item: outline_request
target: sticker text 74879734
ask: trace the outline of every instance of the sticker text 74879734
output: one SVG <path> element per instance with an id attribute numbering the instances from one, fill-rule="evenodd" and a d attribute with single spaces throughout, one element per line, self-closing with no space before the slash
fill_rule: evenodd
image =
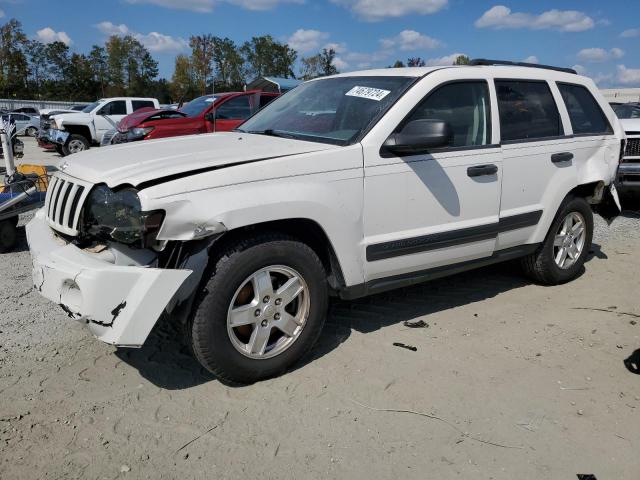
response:
<path id="1" fill-rule="evenodd" d="M 350 96 L 369 99 L 371 100 L 380 101 L 390 93 L 390 91 L 386 90 L 369 87 L 355 86 L 344 95 Z"/>

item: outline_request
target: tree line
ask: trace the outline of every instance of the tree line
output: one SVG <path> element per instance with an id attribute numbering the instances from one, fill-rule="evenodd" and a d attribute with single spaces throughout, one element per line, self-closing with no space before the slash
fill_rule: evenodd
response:
<path id="1" fill-rule="evenodd" d="M 12 19 L 0 26 L 0 95 L 4 98 L 39 99 L 89 102 L 101 97 L 122 96 L 140 96 L 157 98 L 163 103 L 186 101 L 206 93 L 242 90 L 251 80 L 265 76 L 296 78 L 294 67 L 298 58 L 298 52 L 268 35 L 255 37 L 239 45 L 231 39 L 207 34 L 191 36 L 189 40 L 190 53 L 177 55 L 171 80 L 159 78 L 158 62 L 144 45 L 132 35 L 115 35 L 108 38 L 103 45 L 93 45 L 88 53 L 78 53 L 62 42 L 44 43 L 26 36 L 19 21 Z M 304 80 L 339 73 L 334 64 L 336 51 L 325 48 L 316 54 L 300 58 L 298 77 Z M 406 66 L 425 66 L 425 61 L 419 58 L 408 58 Z M 459 56 L 454 64 L 464 64 L 470 62 L 466 56 Z M 398 59 L 392 67 L 405 67 L 404 63 Z"/>
<path id="2" fill-rule="evenodd" d="M 299 53 L 268 35 L 256 37 L 237 45 L 233 40 L 208 34 L 192 36 L 189 41 L 190 54 L 176 55 L 174 73 L 170 80 L 159 78 L 158 63 L 147 48 L 132 35 L 115 35 L 108 38 L 103 45 L 93 45 L 88 53 L 78 53 L 62 42 L 44 43 L 26 36 L 19 21 L 12 19 L 0 26 L 0 95 L 4 98 L 92 101 L 99 97 L 122 96 L 137 96 L 154 97 L 165 103 L 190 99 L 210 92 L 242 90 L 247 83 L 256 78 L 264 76 L 296 78 L 294 68 Z M 338 73 L 332 63 L 335 56 L 335 51 L 325 49 L 316 55 L 300 58 L 302 69 L 299 76 L 305 80 L 319 76 Z"/>

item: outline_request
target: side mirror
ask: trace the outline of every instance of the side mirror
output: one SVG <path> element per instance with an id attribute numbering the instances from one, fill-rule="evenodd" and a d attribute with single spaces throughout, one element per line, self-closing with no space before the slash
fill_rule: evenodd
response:
<path id="1" fill-rule="evenodd" d="M 210 122 L 214 122 L 216 117 L 215 114 L 215 110 L 213 110 L 205 114 L 205 120 Z"/>
<path id="2" fill-rule="evenodd" d="M 406 124 L 401 131 L 393 134 L 384 142 L 382 149 L 395 154 L 417 154 L 426 153 L 431 149 L 448 146 L 453 136 L 452 129 L 448 123 L 437 119 L 422 119 L 412 121 Z"/>

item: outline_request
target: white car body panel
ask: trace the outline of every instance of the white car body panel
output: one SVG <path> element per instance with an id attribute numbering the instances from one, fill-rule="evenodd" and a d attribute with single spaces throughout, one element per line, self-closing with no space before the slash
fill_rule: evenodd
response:
<path id="1" fill-rule="evenodd" d="M 165 218 L 157 237 L 159 241 L 188 242 L 201 239 L 215 239 L 226 232 L 267 222 L 302 219 L 316 223 L 326 235 L 341 270 L 344 288 L 354 288 L 398 276 L 490 258 L 511 247 L 539 244 L 545 237 L 561 202 L 572 189 L 583 184 L 608 185 L 613 181 L 618 164 L 620 141 L 625 136 L 615 115 L 591 81 L 578 75 L 524 67 L 433 67 L 350 72 L 341 76 L 413 76 L 417 81 L 356 144 L 344 146 L 233 132 L 153 140 L 80 153 L 60 163 L 65 175 L 88 184 L 106 184 L 109 188 L 136 186 L 143 211 L 164 210 Z M 28 226 L 29 243 L 34 259 L 34 282 L 46 297 L 59 304 L 70 282 L 75 282 L 83 289 L 82 306 L 74 309 L 65 303 L 72 314 L 101 322 L 90 322 L 90 329 L 103 340 L 120 345 L 141 346 L 154 323 L 192 273 L 187 269 L 162 270 L 144 265 L 116 265 L 76 247 L 51 233 L 42 210 Z M 465 79 L 488 81 L 489 87 L 492 125 L 491 145 L 405 157 L 380 155 L 381 145 L 426 94 L 446 82 Z M 549 80 L 562 118 L 565 136 L 551 140 L 501 144 L 499 116 L 494 78 Z M 594 95 L 615 131 L 611 135 L 573 136 L 568 115 L 554 81 L 585 85 Z M 535 221 L 457 244 L 378 258 L 367 258 L 379 245 L 410 244 L 414 239 L 496 226 L 522 215 L 535 217 Z M 466 169 L 487 164 L 496 165 L 496 174 L 472 179 Z M 561 166 L 550 161 L 553 153 L 572 152 L 575 158 Z M 127 305 L 113 322 L 110 312 L 126 298 Z M 102 299 L 98 294 L 100 286 L 109 291 Z"/>

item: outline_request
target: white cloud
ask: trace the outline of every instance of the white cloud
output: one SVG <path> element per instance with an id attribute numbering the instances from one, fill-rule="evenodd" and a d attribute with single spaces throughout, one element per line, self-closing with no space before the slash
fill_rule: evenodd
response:
<path id="1" fill-rule="evenodd" d="M 411 14 L 418 14 L 420 15 L 433 14 L 441 10 L 447 6 L 449 0 L 330 0 L 334 3 L 348 8 L 359 17 L 369 21 L 378 21 L 387 19 L 391 17 L 399 17 Z"/>
<path id="2" fill-rule="evenodd" d="M 178 37 L 174 37 L 157 32 L 151 32 L 145 35 L 141 34 L 134 34 L 134 37 L 144 45 L 150 52 L 167 53 L 174 53 L 183 51 L 188 47 L 188 43 L 185 39 Z"/>
<path id="3" fill-rule="evenodd" d="M 347 51 L 347 47 L 345 43 L 327 43 L 327 44 L 323 46 L 323 48 L 329 50 L 333 49 L 336 53 L 337 54 L 341 54 L 346 52 Z"/>
<path id="4" fill-rule="evenodd" d="M 413 30 L 404 30 L 396 36 L 392 38 L 386 38 L 380 40 L 381 45 L 384 50 L 391 50 L 398 49 L 402 51 L 410 51 L 428 49 L 434 49 L 442 46 L 441 42 L 428 36 Z"/>
<path id="5" fill-rule="evenodd" d="M 628 29 L 624 31 L 620 34 L 620 37 L 625 38 L 631 38 L 640 37 L 640 28 L 631 28 L 633 29 Z"/>
<path id="6" fill-rule="evenodd" d="M 304 3 L 304 0 L 223 0 L 234 5 L 236 5 L 248 10 L 261 11 L 273 9 L 282 3 L 291 3 L 300 4 Z"/>
<path id="7" fill-rule="evenodd" d="M 585 75 L 587 72 L 586 68 L 583 66 L 579 64 L 577 64 L 572 66 L 572 70 L 573 68 L 577 73 L 581 75 Z"/>
<path id="8" fill-rule="evenodd" d="M 342 71 L 349 68 L 349 63 L 345 61 L 340 57 L 336 56 L 333 61 L 333 65 L 340 71 Z"/>
<path id="9" fill-rule="evenodd" d="M 553 9 L 538 15 L 529 13 L 513 12 L 508 7 L 501 5 L 496 5 L 487 11 L 475 22 L 475 26 L 479 28 L 510 29 L 522 29 L 526 28 L 535 30 L 550 29 L 566 32 L 578 32 L 588 30 L 594 27 L 595 23 L 593 19 L 582 12 L 570 10 L 564 11 Z"/>
<path id="10" fill-rule="evenodd" d="M 613 59 L 619 59 L 623 57 L 625 52 L 621 49 L 617 48 L 613 48 L 608 51 L 602 48 L 585 48 L 587 49 L 580 50 L 577 55 L 580 60 L 587 62 L 604 62 Z"/>
<path id="11" fill-rule="evenodd" d="M 621 83 L 625 85 L 630 85 L 632 84 L 640 86 L 640 69 L 636 69 L 628 68 L 624 65 L 617 65 L 617 80 Z"/>
<path id="12" fill-rule="evenodd" d="M 611 82 L 614 78 L 613 74 L 609 73 L 599 73 L 593 76 L 592 75 L 592 79 L 596 84 L 600 85 Z"/>
<path id="13" fill-rule="evenodd" d="M 539 62 L 538 56 L 532 55 L 524 59 L 523 62 L 528 63 L 534 64 L 538 64 Z"/>
<path id="14" fill-rule="evenodd" d="M 50 27 L 46 27 L 42 29 L 37 31 L 37 38 L 42 42 L 47 44 L 52 43 L 58 41 L 63 43 L 68 46 L 73 43 L 70 37 L 63 31 L 57 32 Z"/>
<path id="15" fill-rule="evenodd" d="M 131 4 L 150 4 L 172 9 L 180 9 L 198 12 L 211 12 L 213 9 L 215 4 L 215 0 L 125 0 Z"/>
<path id="16" fill-rule="evenodd" d="M 258 11 L 267 10 L 277 7 L 280 3 L 295 3 L 299 4 L 304 3 L 304 0 L 125 0 L 131 4 L 149 4 L 171 9 L 178 9 L 204 13 L 212 12 L 217 4 L 224 2 L 229 3 L 245 9 Z"/>
<path id="17" fill-rule="evenodd" d="M 328 33 L 315 30 L 299 29 L 291 35 L 287 41 L 288 45 L 295 50 L 301 53 L 306 53 L 319 50 L 320 44 L 330 37 Z"/>
<path id="18" fill-rule="evenodd" d="M 129 28 L 124 24 L 116 25 L 111 22 L 107 21 L 102 21 L 94 26 L 102 33 L 109 36 L 114 35 L 125 35 L 130 33 Z"/>
<path id="19" fill-rule="evenodd" d="M 463 53 L 452 53 L 452 54 L 441 57 L 429 59 L 425 61 L 426 66 L 448 66 L 453 65 L 455 61 L 459 56 L 463 55 L 467 56 Z"/>
<path id="20" fill-rule="evenodd" d="M 94 25 L 98 30 L 104 34 L 109 36 L 114 35 L 131 35 L 146 47 L 149 51 L 159 53 L 176 53 L 185 50 L 188 46 L 188 42 L 184 39 L 180 37 L 174 37 L 157 32 L 151 32 L 147 34 L 139 33 L 131 30 L 127 25 L 123 24 L 116 25 L 108 21 L 104 21 Z"/>

